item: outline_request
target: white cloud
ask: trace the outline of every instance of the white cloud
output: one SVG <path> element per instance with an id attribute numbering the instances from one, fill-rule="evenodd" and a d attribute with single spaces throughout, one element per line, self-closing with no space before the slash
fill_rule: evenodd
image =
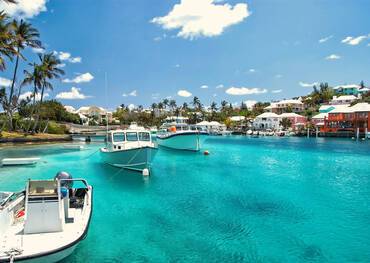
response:
<path id="1" fill-rule="evenodd" d="M 74 57 L 68 60 L 70 61 L 68 62 L 73 63 L 81 63 L 82 59 L 81 57 Z"/>
<path id="2" fill-rule="evenodd" d="M 192 93 L 188 92 L 190 91 L 184 90 L 179 90 L 177 93 L 178 96 L 184 97 L 188 97 L 192 96 Z"/>
<path id="3" fill-rule="evenodd" d="M 3 1 L 0 2 L 0 10 L 2 10 L 10 16 L 20 18 L 31 18 L 38 15 L 41 12 L 43 12 L 47 10 L 46 5 L 47 0 L 17 0 L 17 4 L 6 3 Z"/>
<path id="4" fill-rule="evenodd" d="M 59 57 L 58 58 L 62 61 L 67 61 L 71 63 L 81 63 L 82 59 L 82 58 L 78 56 L 76 57 L 72 57 L 72 56 L 69 52 L 65 52 L 61 51 L 60 52 L 56 51 L 52 52 Z"/>
<path id="5" fill-rule="evenodd" d="M 256 70 L 252 68 L 253 69 L 249 69 L 249 73 L 255 73 L 256 71 Z"/>
<path id="6" fill-rule="evenodd" d="M 92 75 L 88 72 L 87 73 L 81 74 L 77 76 L 73 79 L 68 79 L 68 78 L 63 80 L 64 83 L 80 83 L 89 82 L 94 79 L 94 76 Z"/>
<path id="7" fill-rule="evenodd" d="M 312 87 L 319 84 L 317 83 L 319 82 L 308 83 L 300 81 L 299 84 L 301 87 Z"/>
<path id="8" fill-rule="evenodd" d="M 237 95 L 235 96 L 242 95 L 247 95 L 258 94 L 265 93 L 268 91 L 265 89 L 253 88 L 239 87 L 241 88 L 235 87 L 229 87 L 225 92 L 230 95 Z"/>
<path id="9" fill-rule="evenodd" d="M 275 78 L 282 78 L 284 76 L 280 74 L 277 74 L 276 73 Z"/>
<path id="10" fill-rule="evenodd" d="M 282 89 L 275 89 L 277 90 L 272 90 L 271 93 L 281 93 L 282 91 Z"/>
<path id="11" fill-rule="evenodd" d="M 173 67 L 178 68 L 180 67 L 180 64 L 177 64 Z"/>
<path id="12" fill-rule="evenodd" d="M 252 100 L 248 100 L 244 101 L 244 103 L 247 107 L 248 109 L 252 109 L 253 107 L 257 102 L 258 101 Z"/>
<path id="13" fill-rule="evenodd" d="M 360 44 L 363 40 L 370 38 L 370 35 L 364 35 L 356 37 L 349 36 L 342 40 L 341 42 L 345 44 L 352 45 L 352 46 Z"/>
<path id="14" fill-rule="evenodd" d="M 326 42 L 332 38 L 333 38 L 333 35 L 330 35 L 330 36 L 322 38 L 319 40 L 319 43 L 325 43 Z"/>
<path id="15" fill-rule="evenodd" d="M 22 93 L 19 97 L 19 100 L 27 100 L 29 98 L 31 101 L 33 98 L 33 93 L 30 91 Z M 36 95 L 36 101 L 39 101 L 41 99 L 41 95 L 42 94 L 38 93 Z M 48 93 L 44 93 L 43 97 L 45 98 L 50 96 L 49 95 Z"/>
<path id="16" fill-rule="evenodd" d="M 12 82 L 11 80 L 6 78 L 0 77 L 0 87 L 8 87 L 10 86 Z"/>
<path id="17" fill-rule="evenodd" d="M 199 87 L 202 89 L 208 89 L 208 85 L 203 85 Z"/>
<path id="18" fill-rule="evenodd" d="M 329 60 L 338 60 L 342 57 L 341 56 L 336 54 L 332 54 L 328 56 L 324 59 Z"/>
<path id="19" fill-rule="evenodd" d="M 45 49 L 43 48 L 32 48 L 32 52 L 37 54 L 41 54 L 45 53 Z"/>
<path id="20" fill-rule="evenodd" d="M 85 99 L 90 97 L 92 96 L 88 96 L 81 93 L 81 89 L 74 87 L 72 87 L 70 91 L 62 92 L 61 92 L 56 95 L 56 99 L 74 100 L 75 99 Z"/>
<path id="21" fill-rule="evenodd" d="M 65 63 L 61 63 L 57 65 L 57 67 L 62 68 L 66 66 L 66 64 Z"/>
<path id="22" fill-rule="evenodd" d="M 137 90 L 135 90 L 131 91 L 131 92 L 127 94 L 128 93 L 123 93 L 122 96 L 125 97 L 132 96 L 136 97 L 137 95 Z"/>
<path id="23" fill-rule="evenodd" d="M 225 29 L 230 26 L 241 22 L 250 15 L 247 3 L 239 3 L 233 6 L 229 4 L 219 4 L 214 0 L 182 0 L 179 4 L 174 5 L 173 9 L 165 16 L 161 17 L 156 17 L 151 20 L 151 22 L 161 26 L 167 30 L 179 29 L 177 36 L 187 39 L 192 39 L 203 36 L 208 37 L 216 36 L 222 34 Z"/>
<path id="24" fill-rule="evenodd" d="M 222 84 L 220 84 L 216 86 L 216 89 L 220 89 L 224 88 L 224 85 Z"/>

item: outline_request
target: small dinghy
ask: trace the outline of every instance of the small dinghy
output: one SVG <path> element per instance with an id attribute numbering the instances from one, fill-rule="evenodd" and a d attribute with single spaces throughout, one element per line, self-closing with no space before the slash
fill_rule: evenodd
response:
<path id="1" fill-rule="evenodd" d="M 14 193 L 4 192 L 0 194 L 0 262 L 56 262 L 65 258 L 71 254 L 79 243 L 86 237 L 92 213 L 92 187 L 83 179 L 73 179 L 67 172 L 59 172 L 54 180 L 28 180 L 25 191 Z M 74 188 L 74 184 L 82 185 Z"/>
<path id="2" fill-rule="evenodd" d="M 5 158 L 1 160 L 1 166 L 22 165 L 32 165 L 37 163 L 40 159 L 41 158 Z"/>

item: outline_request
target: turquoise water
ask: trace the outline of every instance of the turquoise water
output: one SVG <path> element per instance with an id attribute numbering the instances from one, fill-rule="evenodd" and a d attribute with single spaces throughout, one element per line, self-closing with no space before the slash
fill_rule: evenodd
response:
<path id="1" fill-rule="evenodd" d="M 209 137 L 204 148 L 212 153 L 207 157 L 199 153 L 185 153 L 162 149 L 157 154 L 150 179 L 145 181 L 140 174 L 116 169 L 100 163 L 97 151 L 99 144 L 91 144 L 83 151 L 64 150 L 61 145 L 29 146 L 1 149 L 0 156 L 41 156 L 43 161 L 34 167 L 15 168 L 0 168 L 0 191 L 14 191 L 22 189 L 27 178 L 52 178 L 58 170 L 66 170 L 76 177 L 85 177 L 94 187 L 94 213 L 88 236 L 65 262 L 366 262 L 370 261 L 370 142 L 356 142 L 348 140 L 293 138 L 283 138 Z"/>

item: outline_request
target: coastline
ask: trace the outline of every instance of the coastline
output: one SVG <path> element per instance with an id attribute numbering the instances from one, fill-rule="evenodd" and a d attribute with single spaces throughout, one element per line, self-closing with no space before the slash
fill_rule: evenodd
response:
<path id="1" fill-rule="evenodd" d="M 0 139 L 0 145 L 17 144 L 32 144 L 37 143 L 35 144 L 44 143 L 66 142 L 68 142 L 72 141 L 72 136 L 63 134 L 64 135 L 50 134 L 45 134 L 29 135 L 25 135 L 17 133 L 4 133 L 1 135 L 3 135 Z"/>

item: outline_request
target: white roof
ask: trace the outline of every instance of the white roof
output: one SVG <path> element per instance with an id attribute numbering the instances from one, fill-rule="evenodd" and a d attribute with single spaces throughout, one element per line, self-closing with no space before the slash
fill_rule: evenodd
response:
<path id="1" fill-rule="evenodd" d="M 195 124 L 198 126 L 209 126 L 210 124 L 210 122 L 206 121 L 202 121 L 202 122 Z"/>
<path id="2" fill-rule="evenodd" d="M 335 97 L 331 100 L 334 101 L 350 100 L 356 100 L 357 98 L 356 96 L 352 95 L 341 95 L 343 96 Z"/>
<path id="3" fill-rule="evenodd" d="M 224 126 L 224 124 L 222 124 L 216 121 L 211 121 L 209 124 L 212 126 Z"/>
<path id="4" fill-rule="evenodd" d="M 241 121 L 245 120 L 245 116 L 233 116 L 229 118 L 231 119 L 229 120 L 234 121 Z"/>
<path id="5" fill-rule="evenodd" d="M 188 120 L 188 118 L 187 117 L 177 116 L 169 116 L 165 118 L 167 119 L 165 120 Z"/>
<path id="6" fill-rule="evenodd" d="M 284 118 L 295 117 L 304 117 L 304 116 L 294 113 L 283 113 L 280 115 L 279 116 L 283 118 L 286 117 Z"/>
<path id="7" fill-rule="evenodd" d="M 274 113 L 267 112 L 263 113 L 257 116 L 256 118 L 278 118 L 279 116 L 279 115 L 275 113 Z"/>
<path id="8" fill-rule="evenodd" d="M 353 112 L 370 112 L 370 104 L 368 103 L 358 103 L 356 104 L 351 107 L 350 107 Z"/>
<path id="9" fill-rule="evenodd" d="M 349 105 L 336 105 L 334 110 L 333 110 L 329 113 L 349 113 L 353 112 L 352 109 L 350 109 Z"/>
<path id="10" fill-rule="evenodd" d="M 320 113 L 312 117 L 312 119 L 323 119 L 327 117 L 328 117 L 328 113 Z"/>

